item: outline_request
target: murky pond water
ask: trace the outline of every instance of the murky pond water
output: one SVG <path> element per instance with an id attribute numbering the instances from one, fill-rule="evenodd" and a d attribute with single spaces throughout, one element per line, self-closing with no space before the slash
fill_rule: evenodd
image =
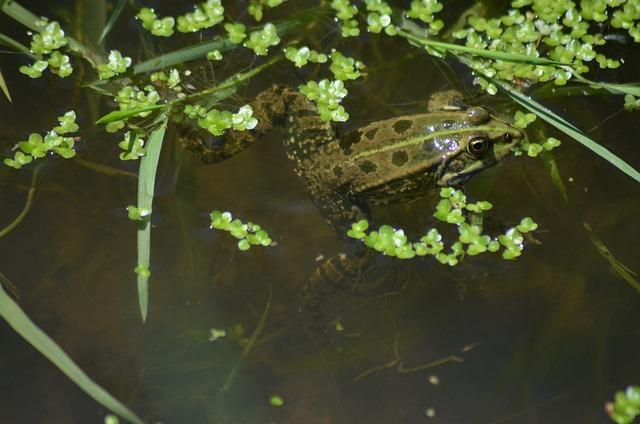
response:
<path id="1" fill-rule="evenodd" d="M 183 154 L 172 135 L 165 140 L 154 200 L 149 320 L 140 323 L 135 279 L 136 231 L 123 208 L 136 202 L 136 178 L 125 175 L 108 176 L 73 161 L 51 160 L 41 169 L 35 204 L 20 226 L 0 241 L 0 272 L 17 286 L 21 306 L 88 374 L 149 422 L 178 423 L 607 423 L 602 407 L 615 390 L 640 382 L 640 296 L 600 254 L 583 226 L 586 222 L 620 261 L 640 273 L 639 185 L 567 137 L 555 156 L 570 199 L 565 203 L 542 160 L 517 157 L 470 180 L 466 193 L 493 202 L 492 219 L 503 224 L 530 215 L 539 223 L 538 244 L 529 244 L 517 261 L 478 256 L 450 269 L 431 259 L 401 261 L 378 257 L 353 291 L 349 285 L 332 293 L 318 318 L 330 334 L 310 335 L 303 324 L 310 319 L 299 305 L 298 292 L 323 257 L 328 258 L 344 249 L 318 212 L 284 152 L 281 132 L 274 131 L 257 145 L 220 164 L 205 166 Z M 399 39 L 364 36 L 335 46 L 368 64 L 368 78 L 350 84 L 345 106 L 352 118 L 342 131 L 384 118 L 424 110 L 429 94 L 452 87 L 447 79 L 452 76 L 473 93 L 471 82 L 459 66 L 429 58 Z M 30 80 L 16 71 L 26 61 L 17 55 L 1 54 L 0 68 L 13 94 L 13 104 L 0 99 L 0 140 L 3 153 L 32 131 L 48 128 L 63 111 L 75 108 L 84 134 L 77 148 L 82 159 L 136 173 L 137 165 L 118 161 L 117 138 L 90 124 L 112 107 L 87 95 L 70 81 Z M 0 326 L 0 408 L 4 423 L 100 423 L 106 413 L 5 325 Z M 640 169 L 637 141 L 640 123 L 636 113 L 622 111 L 619 96 L 552 98 L 545 103 Z M 210 210 L 231 210 L 236 216 L 262 224 L 277 242 L 277 247 L 239 252 L 229 235 L 208 230 Z M 23 207 L 32 171 L 0 168 L 0 227 L 14 218 Z M 376 217 L 410 228 L 421 228 L 431 223 L 432 198 L 375 211 Z M 247 101 L 275 81 L 299 84 L 311 76 L 283 63 L 256 78 L 238 94 Z M 108 45 L 142 57 L 136 24 L 129 11 Z M 83 4 L 21 2 L 36 13 L 63 18 Z M 637 46 L 628 47 L 634 54 L 620 71 L 602 76 L 628 82 L 638 76 Z M 5 16 L 0 16 L 0 31 L 19 36 L 24 31 Z M 244 356 L 243 348 L 263 316 L 265 324 L 251 350 Z M 231 56 L 239 68 L 253 65 L 247 52 Z M 209 342 L 211 328 L 226 329 L 226 338 Z M 471 102 L 500 108 L 499 101 L 471 98 Z M 282 407 L 268 405 L 272 394 L 285 399 Z M 216 79 L 226 74 L 225 66 L 212 67 Z M 170 50 L 170 44 L 159 45 L 157 51 Z"/>

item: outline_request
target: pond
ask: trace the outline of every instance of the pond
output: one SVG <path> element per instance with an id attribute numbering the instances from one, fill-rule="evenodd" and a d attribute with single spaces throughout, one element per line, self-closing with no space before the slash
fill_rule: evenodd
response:
<path id="1" fill-rule="evenodd" d="M 488 219 L 497 226 L 514 224 L 530 215 L 539 225 L 519 258 L 508 262 L 497 255 L 468 256 L 459 266 L 449 267 L 430 257 L 402 260 L 376 255 L 357 280 L 341 281 L 323 291 L 319 307 L 312 312 L 301 301 L 299 293 L 319 265 L 346 249 L 314 204 L 283 147 L 284 131 L 274 129 L 242 153 L 214 165 L 203 164 L 183 150 L 171 126 L 164 140 L 157 175 L 153 207 L 148 319 L 141 322 L 136 287 L 136 223 L 127 218 L 126 206 L 136 203 L 138 162 L 118 160 L 120 137 L 92 123 L 115 108 L 111 100 L 68 79 L 30 79 L 17 70 L 29 61 L 21 54 L 0 54 L 0 68 L 13 99 L 0 98 L 0 143 L 5 158 L 17 141 L 52 126 L 57 116 L 74 109 L 81 129 L 74 160 L 47 159 L 39 171 L 34 202 L 21 224 L 0 240 L 0 273 L 15 286 L 18 304 L 92 378 L 147 422 L 178 423 L 610 423 L 603 407 L 616 391 L 640 382 L 640 294 L 602 250 L 605 245 L 618 262 L 640 273 L 639 225 L 640 195 L 639 184 L 564 134 L 548 127 L 547 132 L 563 141 L 553 154 L 567 198 L 559 191 L 544 160 L 515 156 L 473 177 L 463 186 L 468 196 L 493 203 Z M 429 96 L 442 90 L 463 89 L 468 103 L 513 116 L 516 109 L 505 95 L 482 95 L 468 70 L 454 60 L 433 58 L 399 38 L 368 34 L 341 40 L 328 14 L 316 22 L 314 48 L 336 49 L 367 64 L 366 77 L 347 83 L 349 93 L 343 103 L 351 118 L 337 127 L 340 134 L 383 119 L 426 111 Z M 1 327 L 0 410 L 7 423 L 101 423 L 107 413 L 4 323 Z M 640 168 L 638 111 L 623 111 L 621 95 L 538 97 L 549 107 L 636 168 Z M 133 8 L 127 7 L 106 43 L 138 61 L 179 48 L 180 40 L 159 40 L 141 33 Z M 435 223 L 432 214 L 438 191 L 409 203 L 373 207 L 374 222 L 404 227 L 412 237 Z M 250 101 L 275 82 L 297 86 L 317 77 L 315 68 L 298 69 L 283 61 L 260 73 L 223 104 L 231 110 Z M 216 208 L 265 227 L 277 245 L 242 252 L 229 234 L 210 229 L 209 213 Z M 34 165 L 17 170 L 0 167 L 0 227 L 14 220 L 25 205 Z M 264 62 L 246 48 L 227 53 L 223 62 L 194 63 L 194 71 L 182 83 L 203 87 Z M 78 39 L 97 5 L 81 1 L 19 2 L 32 12 L 59 20 Z M 612 56 L 626 58 L 621 69 L 594 72 L 593 79 L 615 82 L 635 81 L 640 66 L 637 43 L 614 43 Z M 0 14 L 0 31 L 26 43 L 25 27 Z M 317 3 L 291 1 L 264 16 L 293 16 Z M 446 22 L 454 21 L 471 3 L 462 1 L 445 4 Z M 144 3 L 168 14 L 184 13 L 189 7 L 158 1 Z M 245 2 L 225 3 L 229 14 L 247 20 Z M 123 171 L 110 176 L 95 164 Z M 212 329 L 226 331 L 224 337 L 212 338 Z"/>

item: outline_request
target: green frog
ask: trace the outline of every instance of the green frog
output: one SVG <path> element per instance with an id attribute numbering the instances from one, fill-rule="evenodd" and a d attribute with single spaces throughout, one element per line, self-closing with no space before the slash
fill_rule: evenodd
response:
<path id="1" fill-rule="evenodd" d="M 222 138 L 212 139 L 194 128 L 182 134 L 182 143 L 206 163 L 215 163 L 232 156 L 256 142 L 265 133 L 275 127 L 285 128 L 283 143 L 288 157 L 293 162 L 296 174 L 305 180 L 310 196 L 328 223 L 348 247 L 348 253 L 331 258 L 319 267 L 301 291 L 307 305 L 317 305 L 336 283 L 360 274 L 368 259 L 368 251 L 359 240 L 350 239 L 345 235 L 352 223 L 362 219 L 372 220 L 368 206 L 413 200 L 424 195 L 438 186 L 460 186 L 472 176 L 501 161 L 525 138 L 519 129 L 492 115 L 481 107 L 468 107 L 462 103 L 462 96 L 448 92 L 433 96 L 427 112 L 397 117 L 372 123 L 338 138 L 332 124 L 321 120 L 314 104 L 292 87 L 275 85 L 257 96 L 251 107 L 259 123 L 253 131 L 230 131 Z"/>

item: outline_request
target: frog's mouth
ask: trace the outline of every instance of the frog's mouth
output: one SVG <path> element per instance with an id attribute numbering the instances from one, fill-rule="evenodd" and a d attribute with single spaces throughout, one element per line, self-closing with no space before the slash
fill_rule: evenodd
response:
<path id="1" fill-rule="evenodd" d="M 464 185 L 471 177 L 492 166 L 497 162 L 493 155 L 486 157 L 482 160 L 475 159 L 471 161 L 465 159 L 465 153 L 444 161 L 439 169 L 437 183 L 440 186 L 445 186 L 458 187 Z"/>

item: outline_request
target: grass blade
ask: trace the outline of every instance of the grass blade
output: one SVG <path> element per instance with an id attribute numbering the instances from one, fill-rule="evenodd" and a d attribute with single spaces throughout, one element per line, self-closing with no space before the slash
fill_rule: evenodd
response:
<path id="1" fill-rule="evenodd" d="M 166 105 L 162 104 L 160 105 L 155 105 L 139 108 L 127 110 L 124 111 L 120 110 L 108 113 L 99 119 L 94 123 L 98 124 L 105 124 L 113 122 L 122 120 L 142 113 L 159 109 L 166 107 Z"/>
<path id="2" fill-rule="evenodd" d="M 512 89 L 509 85 L 495 79 L 491 79 L 492 82 L 504 89 L 507 93 L 514 101 L 535 114 L 550 124 L 571 137 L 587 148 L 595 153 L 638 182 L 640 182 L 640 173 L 615 154 L 593 140 L 572 124 L 534 100 L 516 90 Z"/>
<path id="3" fill-rule="evenodd" d="M 27 55 L 35 60 L 41 57 L 32 53 L 28 47 L 24 45 L 10 37 L 0 33 L 0 44 L 4 45 L 16 51 Z"/>
<path id="4" fill-rule="evenodd" d="M 113 27 L 122 13 L 127 3 L 127 0 L 119 0 L 114 9 L 108 21 L 103 29 L 98 41 L 98 44 L 102 44 L 107 35 L 110 33 Z"/>
<path id="5" fill-rule="evenodd" d="M 588 223 L 584 222 L 582 224 L 589 238 L 598 252 L 612 267 L 633 289 L 640 293 L 640 282 L 634 277 L 639 275 L 619 261 L 601 240 L 597 236 Z"/>
<path id="6" fill-rule="evenodd" d="M 9 102 L 13 102 L 12 101 L 8 87 L 4 79 L 1 69 L 0 70 L 0 88 L 9 101 Z"/>
<path id="7" fill-rule="evenodd" d="M 160 154 L 167 124 L 167 117 L 165 117 L 158 128 L 151 132 L 147 146 L 146 155 L 141 158 L 138 183 L 138 207 L 142 209 L 152 211 L 152 206 L 154 193 L 156 173 Z M 150 220 L 146 219 L 139 225 L 137 236 L 138 262 L 138 268 L 148 270 L 150 262 L 150 243 L 151 227 Z M 139 272 L 137 279 L 138 298 L 140 310 L 143 322 L 147 321 L 146 320 L 148 309 L 148 284 L 149 276 Z"/>
<path id="8" fill-rule="evenodd" d="M 142 62 L 134 66 L 133 73 L 137 74 L 159 70 L 166 67 L 194 60 L 204 57 L 210 52 L 217 49 L 221 52 L 235 48 L 237 46 L 228 39 L 221 39 L 203 42 L 174 51 Z"/>
<path id="9" fill-rule="evenodd" d="M 491 59 L 517 63 L 522 63 L 534 65 L 549 66 L 569 66 L 572 64 L 527 55 L 490 50 L 472 48 L 466 46 L 438 41 L 422 37 L 400 29 L 397 33 L 409 40 L 421 45 L 443 50 L 472 55 Z"/>
<path id="10" fill-rule="evenodd" d="M 89 377 L 72 359 L 27 316 L 17 303 L 12 300 L 0 285 L 0 314 L 15 331 L 35 348 L 86 393 L 99 403 L 111 411 L 135 424 L 143 424 L 142 420 Z"/>
<path id="11" fill-rule="evenodd" d="M 142 62 L 134 66 L 133 73 L 137 74 L 159 70 L 166 67 L 198 59 L 205 57 L 208 53 L 214 50 L 218 50 L 222 52 L 238 47 L 228 39 L 218 39 L 200 43 L 177 50 Z M 281 37 L 295 28 L 305 21 L 306 17 L 304 16 L 298 19 L 283 21 L 275 23 L 276 28 L 278 33 Z"/>
<path id="12" fill-rule="evenodd" d="M 615 94 L 629 94 L 640 98 L 640 84 L 621 84 L 598 82 L 594 82 L 589 85 L 591 85 L 597 88 L 603 88 Z"/>

